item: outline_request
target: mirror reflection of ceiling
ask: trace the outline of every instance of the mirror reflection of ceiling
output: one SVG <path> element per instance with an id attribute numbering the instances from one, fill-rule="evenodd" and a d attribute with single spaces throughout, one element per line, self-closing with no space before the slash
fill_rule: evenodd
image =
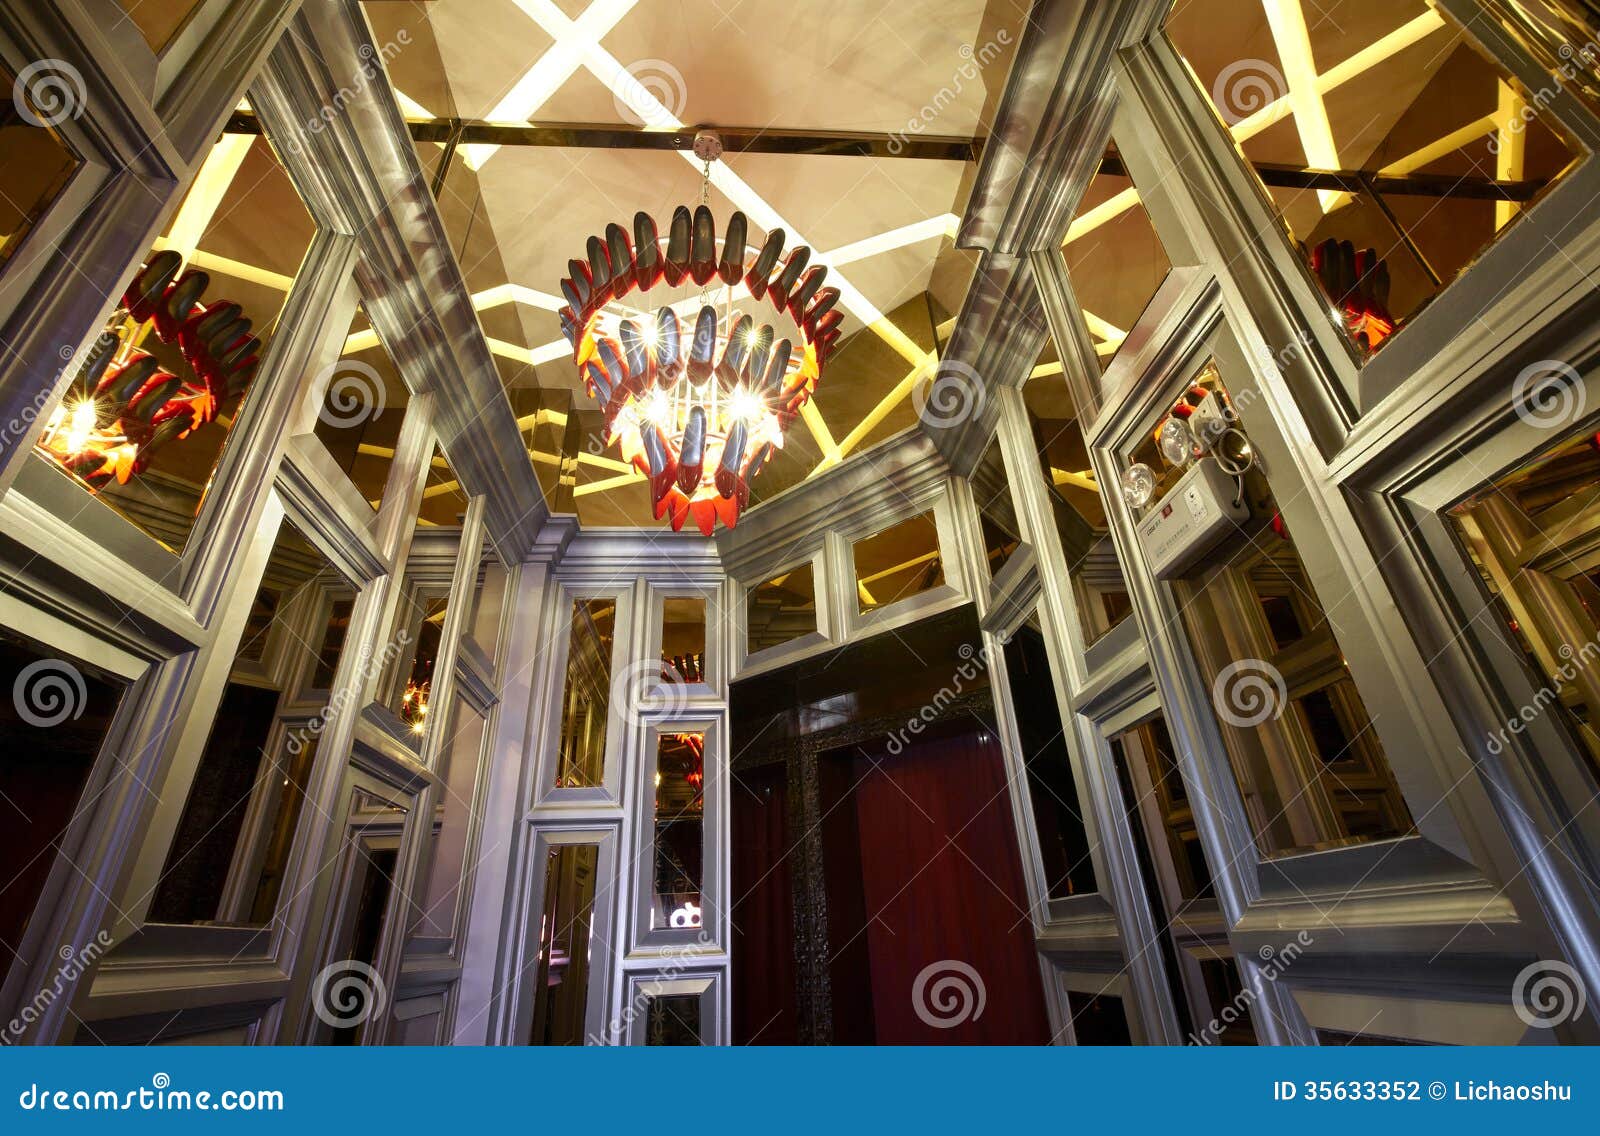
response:
<path id="1" fill-rule="evenodd" d="M 1562 176 L 1578 152 L 1449 18 L 1425 0 L 1177 0 L 1165 27 L 1169 35 L 1220 114 L 1246 158 L 1258 167 L 1354 171 L 1413 183 L 1405 193 L 1387 187 L 1359 195 L 1328 188 L 1291 188 L 1266 176 L 1269 197 L 1294 238 L 1309 248 L 1333 238 L 1375 248 L 1393 277 L 1390 313 L 1403 319 L 1427 302 L 1522 212 L 1527 195 L 1492 200 L 1487 182 L 1539 190 Z"/>
<path id="2" fill-rule="evenodd" d="M 647 118 L 652 127 L 868 133 L 886 141 L 914 121 L 931 137 L 981 138 L 993 114 L 1030 4 L 1021 0 L 840 0 L 825 7 L 774 0 L 680 3 L 661 0 L 368 0 L 363 6 L 407 118 L 630 127 Z M 786 444 L 750 486 L 755 504 L 914 424 L 912 385 L 927 375 L 965 294 L 976 257 L 952 248 L 975 163 L 927 158 L 731 152 L 713 169 L 709 203 L 720 230 L 735 209 L 748 215 L 752 256 L 771 226 L 786 229 L 788 247 L 805 242 L 846 292 L 844 338 L 829 360 L 813 406 L 789 431 Z M 635 211 L 651 212 L 663 234 L 675 206 L 699 201 L 702 169 L 691 153 L 629 148 L 464 145 L 451 158 L 436 196 L 514 409 L 531 440 L 535 420 L 579 419 L 575 508 L 585 525 L 658 525 L 651 515 L 647 481 L 600 444 L 601 414 L 582 388 L 556 316 L 566 264 L 612 221 L 630 229 Z M 429 178 L 437 176 L 446 146 L 426 140 L 417 149 Z M 556 483 L 556 463 L 535 463 L 547 495 Z"/>

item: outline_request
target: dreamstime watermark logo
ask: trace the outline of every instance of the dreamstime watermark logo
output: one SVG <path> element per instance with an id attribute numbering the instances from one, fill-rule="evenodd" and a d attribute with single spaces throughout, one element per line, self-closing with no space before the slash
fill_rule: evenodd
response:
<path id="1" fill-rule="evenodd" d="M 19 71 L 13 84 L 13 104 L 19 116 L 32 126 L 46 128 L 55 126 L 69 119 L 80 119 L 86 110 L 87 93 L 81 74 L 71 64 L 55 59 L 43 59 L 31 63 Z"/>
<path id="2" fill-rule="evenodd" d="M 964 961 L 947 959 L 936 961 L 923 968 L 915 978 L 911 992 L 914 1010 L 919 1019 L 932 1028 L 949 1029 L 980 1018 L 986 1005 L 986 987 L 978 971 Z"/>
<path id="3" fill-rule="evenodd" d="M 1551 676 L 1551 682 L 1538 690 L 1531 701 L 1525 704 L 1495 733 L 1489 736 L 1487 744 L 1488 752 L 1495 755 L 1502 753 L 1510 741 L 1510 735 L 1519 735 L 1550 705 L 1559 701 L 1562 690 L 1576 678 L 1580 670 L 1587 668 L 1600 653 L 1600 639 L 1587 640 L 1576 650 L 1568 643 L 1559 644 L 1556 654 L 1562 661 Z"/>
<path id="4" fill-rule="evenodd" d="M 59 956 L 63 961 L 56 973 L 53 983 L 39 991 L 29 1003 L 25 1004 L 0 1035 L 0 1045 L 10 1045 L 43 1016 L 50 1006 L 70 990 L 72 986 L 112 946 L 113 940 L 109 932 L 101 929 L 90 943 L 81 948 L 68 944 L 60 947 Z"/>
<path id="5" fill-rule="evenodd" d="M 315 115 L 303 125 L 310 134 L 319 134 L 344 112 L 346 106 L 370 86 L 382 72 L 383 65 L 397 56 L 402 48 L 411 43 L 411 33 L 402 28 L 394 38 L 381 45 L 362 43 L 358 49 L 361 64 L 355 77 L 353 86 L 341 86 L 330 101 L 322 106 Z"/>
<path id="6" fill-rule="evenodd" d="M 313 983 L 312 994 L 313 1007 L 317 1017 L 332 1029 L 343 1029 L 358 1026 L 384 1011 L 387 1001 L 387 990 L 382 978 L 372 966 L 358 960 L 346 959 L 329 964 L 318 973 Z"/>
<path id="7" fill-rule="evenodd" d="M 374 367 L 360 361 L 340 358 L 321 376 L 328 379 L 327 394 L 318 416 L 322 422 L 337 429 L 346 429 L 380 417 L 386 407 L 386 389 L 382 378 Z"/>
<path id="8" fill-rule="evenodd" d="M 1248 58 L 1229 63 L 1218 75 L 1212 87 L 1212 98 L 1224 121 L 1231 126 L 1288 94 L 1288 87 L 1283 75 L 1271 62 L 1257 58 Z"/>
<path id="9" fill-rule="evenodd" d="M 1257 953 L 1260 962 L 1258 974 L 1261 983 L 1274 982 L 1315 942 L 1314 938 L 1307 930 L 1300 930 L 1295 938 L 1280 948 L 1267 944 L 1260 947 Z M 1258 997 L 1255 984 L 1248 984 L 1199 1032 L 1190 1034 L 1188 1042 L 1196 1046 L 1214 1044 L 1228 1027 L 1245 1016 Z"/>
<path id="10" fill-rule="evenodd" d="M 1295 341 L 1278 348 L 1264 341 L 1257 344 L 1253 350 L 1263 370 L 1274 377 L 1281 378 L 1287 369 L 1304 357 L 1314 338 L 1308 330 L 1301 329 L 1296 332 Z M 1246 388 L 1230 399 L 1236 405 L 1244 405 L 1254 393 L 1254 388 Z"/>
<path id="11" fill-rule="evenodd" d="M 1514 980 L 1512 998 L 1516 1014 L 1528 1027 L 1544 1029 L 1556 1028 L 1581 1015 L 1586 1007 L 1586 989 L 1581 977 L 1573 967 L 1559 960 L 1539 960 L 1523 968 Z"/>
<path id="12" fill-rule="evenodd" d="M 80 671 L 74 665 L 59 659 L 42 659 L 29 664 L 18 673 L 13 686 L 13 702 L 18 715 L 30 725 L 40 728 L 53 727 L 67 720 L 80 718 L 86 706 L 88 694 L 86 683 Z"/>
<path id="13" fill-rule="evenodd" d="M 287 754 L 299 755 L 331 726 L 356 697 L 348 684 L 334 692 L 327 703 L 314 715 L 289 733 L 286 743 Z M 389 666 L 411 639 L 409 631 L 401 628 L 381 652 L 374 653 L 370 645 L 362 644 L 357 665 L 357 688 L 364 688 L 367 681 Z"/>
<path id="14" fill-rule="evenodd" d="M 904 726 L 898 728 L 889 735 L 886 748 L 891 755 L 898 755 L 904 751 L 912 739 L 940 717 L 945 710 L 978 675 L 986 671 L 989 664 L 989 655 L 987 647 L 974 648 L 971 644 L 963 643 L 958 648 L 958 654 L 962 661 L 955 669 L 949 682 L 940 688 L 929 701 L 907 720 Z"/>
<path id="15" fill-rule="evenodd" d="M 891 154 L 898 155 L 908 143 L 910 136 L 923 134 L 963 92 L 969 84 L 980 81 L 985 67 L 989 66 L 1013 40 L 1009 29 L 1000 29 L 994 38 L 977 47 L 969 43 L 962 44 L 958 50 L 962 61 L 953 72 L 950 80 L 936 91 L 930 100 L 907 120 L 904 130 L 891 133 L 888 149 Z"/>
<path id="16" fill-rule="evenodd" d="M 1506 143 L 1501 134 L 1517 135 L 1525 132 L 1538 115 L 1561 90 L 1563 84 L 1573 82 L 1581 71 L 1595 69 L 1600 63 L 1600 46 L 1592 41 L 1579 45 L 1564 42 L 1556 49 L 1561 61 L 1556 67 L 1553 74 L 1558 83 L 1541 87 L 1522 100 L 1511 117 L 1489 135 L 1487 147 L 1490 154 L 1497 154 Z"/>
<path id="17" fill-rule="evenodd" d="M 642 984 L 633 984 L 629 998 L 619 1013 L 609 1019 L 604 1030 L 600 1034 L 590 1033 L 586 1039 L 586 1045 L 626 1045 L 630 1043 L 629 1032 L 634 1022 L 647 1018 L 651 1001 L 656 995 Z M 656 981 L 670 981 L 683 975 L 715 945 L 714 935 L 703 924 L 692 924 L 696 931 L 693 941 L 682 945 L 664 957 L 663 964 L 652 972 Z"/>
<path id="18" fill-rule="evenodd" d="M 616 85 L 614 96 L 614 106 L 624 120 L 636 126 L 659 128 L 673 125 L 686 109 L 688 93 L 684 77 L 676 67 L 664 60 L 651 58 L 637 61 L 628 66 Z"/>
<path id="19" fill-rule="evenodd" d="M 940 360 L 929 381 L 916 383 L 912 392 L 912 404 L 920 420 L 931 428 L 944 429 L 956 426 L 978 415 L 986 404 L 987 392 L 982 377 L 970 366 L 954 360 Z"/>
<path id="20" fill-rule="evenodd" d="M 75 346 L 63 344 L 57 350 L 57 358 L 63 363 L 48 380 L 40 384 L 29 404 L 24 406 L 7 422 L 0 427 L 0 453 L 24 438 L 54 400 L 61 379 L 70 370 L 78 372 L 84 364 L 78 363 L 79 353 Z M 55 415 L 65 414 L 65 409 L 58 404 L 50 416 L 46 417 L 47 425 L 55 419 Z"/>
<path id="21" fill-rule="evenodd" d="M 680 714 L 688 708 L 689 700 L 687 679 L 667 660 L 646 658 L 630 663 L 614 676 L 610 689 L 611 709 L 632 726 L 644 722 L 647 701 L 652 718 Z"/>
<path id="22" fill-rule="evenodd" d="M 1220 718 L 1237 728 L 1250 728 L 1281 716 L 1287 699 L 1287 686 L 1282 674 L 1271 664 L 1263 660 L 1248 658 L 1230 663 L 1218 673 L 1212 687 L 1213 702 Z"/>
<path id="23" fill-rule="evenodd" d="M 1511 394 L 1513 406 L 1518 417 L 1531 426 L 1543 429 L 1561 429 L 1575 421 L 1585 410 L 1586 396 L 1582 378 L 1574 367 L 1560 360 L 1541 360 L 1522 369 L 1513 382 Z"/>

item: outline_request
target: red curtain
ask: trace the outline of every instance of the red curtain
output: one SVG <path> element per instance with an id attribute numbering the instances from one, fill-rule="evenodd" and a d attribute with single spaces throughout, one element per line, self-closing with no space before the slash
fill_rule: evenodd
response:
<path id="1" fill-rule="evenodd" d="M 732 1022 L 734 1044 L 796 1044 L 797 1039 L 794 921 L 786 815 L 786 771 L 781 763 L 735 774 L 731 788 L 731 880 L 734 898 L 732 910 Z"/>
<path id="2" fill-rule="evenodd" d="M 896 756 L 881 748 L 853 756 L 855 821 L 859 839 L 866 954 L 869 959 L 873 1031 L 877 1044 L 1047 1044 L 1049 1031 L 1002 754 L 992 731 L 975 728 L 944 737 L 921 737 Z M 837 953 L 856 929 L 830 927 L 830 948 Z M 835 999 L 836 1022 L 851 1011 Z"/>

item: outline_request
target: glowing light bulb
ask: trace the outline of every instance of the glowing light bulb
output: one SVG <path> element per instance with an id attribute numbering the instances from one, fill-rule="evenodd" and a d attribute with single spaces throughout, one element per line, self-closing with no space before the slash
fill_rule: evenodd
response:
<path id="1" fill-rule="evenodd" d="M 740 420 L 751 424 L 760 418 L 765 408 L 763 400 L 743 387 L 739 387 L 732 392 L 727 403 L 727 412 L 731 420 Z"/>
<path id="2" fill-rule="evenodd" d="M 645 423 L 656 426 L 668 425 L 671 415 L 670 401 L 664 391 L 657 388 L 651 390 L 642 404 L 640 416 Z"/>
<path id="3" fill-rule="evenodd" d="M 69 453 L 76 454 L 82 450 L 94 432 L 96 425 L 96 406 L 92 397 L 77 402 L 70 411 L 69 422 L 66 434 L 66 445 Z"/>

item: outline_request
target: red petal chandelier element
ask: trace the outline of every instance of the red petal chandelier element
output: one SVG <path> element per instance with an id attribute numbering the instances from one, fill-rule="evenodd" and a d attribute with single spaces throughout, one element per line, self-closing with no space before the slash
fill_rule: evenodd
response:
<path id="1" fill-rule="evenodd" d="M 635 214 L 632 237 L 619 223 L 588 239 L 586 260 L 572 259 L 561 288 L 569 306 L 560 310 L 561 325 L 586 388 L 603 409 L 606 443 L 617 442 L 623 458 L 649 477 L 655 518 L 669 514 L 675 531 L 690 517 L 707 537 L 718 520 L 731 529 L 748 500 L 749 483 L 784 440 L 785 431 L 815 390 L 824 363 L 840 336 L 839 289 L 822 287 L 827 268 L 810 265 L 811 249 L 798 245 L 783 259 L 785 232 L 774 228 L 754 257 L 747 260 L 747 218 L 735 211 L 719 244 L 711 210 L 678 206 L 664 243 L 650 214 Z M 697 286 L 701 292 L 649 310 L 642 297 L 661 287 Z M 778 328 L 764 321 L 762 301 L 770 302 Z"/>
<path id="2" fill-rule="evenodd" d="M 94 342 L 73 384 L 81 393 L 71 405 L 64 400 L 49 420 L 38 445 L 95 490 L 114 479 L 121 485 L 145 470 L 157 450 L 212 421 L 227 401 L 247 389 L 256 368 L 260 344 L 238 304 L 227 300 L 205 303 L 200 300 L 211 280 L 206 272 L 184 268 L 182 256 L 171 249 L 154 253 L 133 277 L 110 324 Z M 137 345 L 149 330 L 164 344 L 177 344 L 193 376 L 177 377 Z"/>

